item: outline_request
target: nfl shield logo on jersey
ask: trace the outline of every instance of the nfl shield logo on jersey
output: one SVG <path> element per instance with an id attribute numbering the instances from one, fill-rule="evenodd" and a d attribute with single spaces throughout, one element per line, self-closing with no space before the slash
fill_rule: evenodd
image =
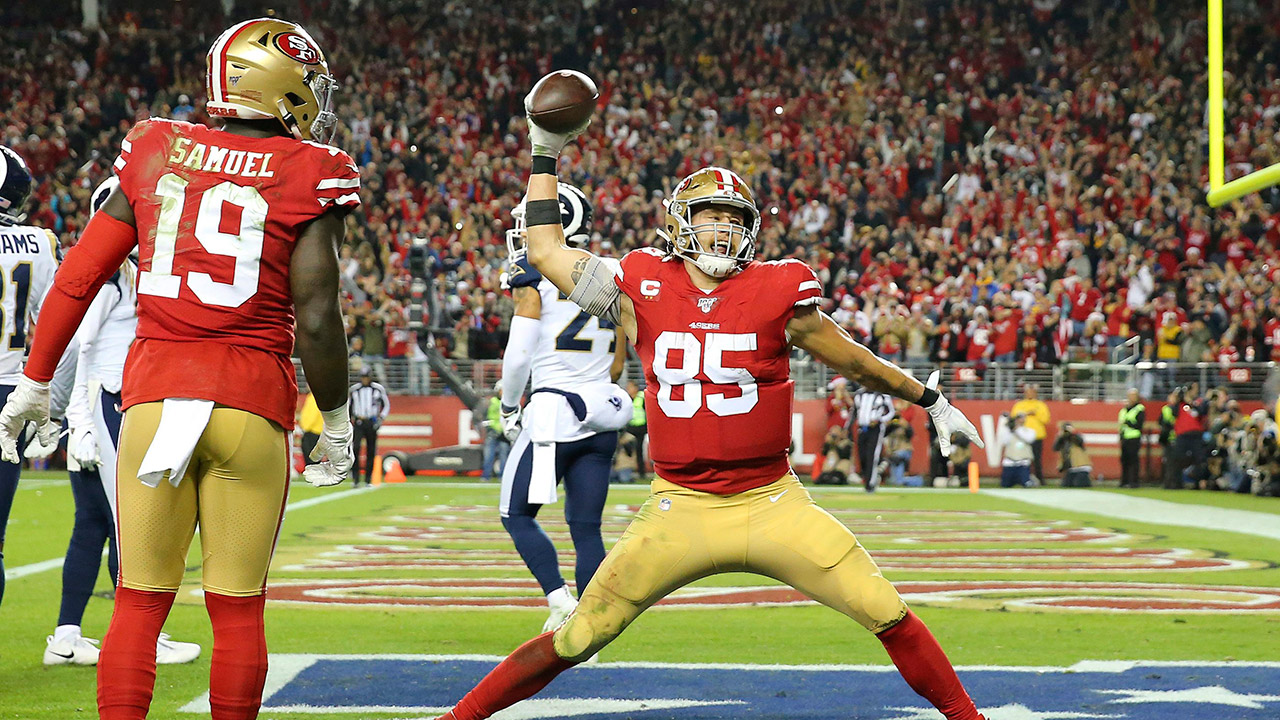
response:
<path id="1" fill-rule="evenodd" d="M 719 301 L 720 297 L 704 297 L 697 299 L 697 303 L 700 310 L 705 314 L 709 314 Z"/>

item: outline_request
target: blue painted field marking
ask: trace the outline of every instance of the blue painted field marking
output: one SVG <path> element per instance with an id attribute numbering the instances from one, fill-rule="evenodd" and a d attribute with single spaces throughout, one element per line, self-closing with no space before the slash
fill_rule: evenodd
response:
<path id="1" fill-rule="evenodd" d="M 572 717 L 576 720 L 739 720 L 743 718 L 802 720 L 931 720 L 941 717 L 905 685 L 892 666 L 840 665 L 798 666 L 721 664 L 603 663 L 577 667 L 558 678 L 537 698 L 496 716 L 495 720 Z M 1087 661 L 1068 667 L 959 667 L 964 683 L 990 720 L 1067 720 L 1095 718 L 1113 720 L 1273 720 L 1280 716 L 1280 663 L 1232 663 Z M 329 714 L 340 712 L 433 717 L 455 702 L 501 659 L 487 656 L 375 655 L 272 655 L 272 666 L 289 677 L 269 678 L 263 711 Z M 201 697 L 182 709 L 199 713 Z"/>

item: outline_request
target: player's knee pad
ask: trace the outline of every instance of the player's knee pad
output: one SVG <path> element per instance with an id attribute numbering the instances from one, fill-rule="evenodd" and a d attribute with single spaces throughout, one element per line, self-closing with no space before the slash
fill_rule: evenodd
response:
<path id="1" fill-rule="evenodd" d="M 869 577 L 863 582 L 859 583 L 857 597 L 851 599 L 855 618 L 865 627 L 872 632 L 880 632 L 895 624 L 905 616 L 906 606 L 896 589 L 888 580 L 878 574 Z"/>

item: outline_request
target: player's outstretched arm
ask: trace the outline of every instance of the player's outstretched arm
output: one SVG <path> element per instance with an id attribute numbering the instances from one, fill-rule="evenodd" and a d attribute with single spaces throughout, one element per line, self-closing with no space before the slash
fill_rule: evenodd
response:
<path id="1" fill-rule="evenodd" d="M 556 174 L 535 172 L 530 177 L 526 199 L 527 244 L 529 261 L 537 270 L 567 296 L 573 292 L 576 282 L 574 275 L 576 269 L 580 274 L 589 262 L 600 259 L 588 251 L 569 247 L 566 243 L 561 221 Z"/>
<path id="2" fill-rule="evenodd" d="M 352 464 L 349 449 L 352 433 L 348 409 L 347 384 L 347 351 L 345 330 L 339 300 L 339 278 L 338 249 L 343 239 L 345 211 L 330 210 L 311 222 L 300 235 L 291 258 L 290 280 L 297 321 L 296 345 L 306 378 L 324 419 L 324 431 L 312 454 L 312 460 L 328 459 L 324 462 L 308 466 L 303 473 L 307 481 L 318 486 L 336 485 L 348 474 Z"/>
<path id="3" fill-rule="evenodd" d="M 580 127 L 565 133 L 553 133 L 540 127 L 530 118 L 528 122 L 532 158 L 525 212 L 527 232 L 526 240 L 529 262 L 570 299 L 589 313 L 619 323 L 630 338 L 635 336 L 634 312 L 629 300 L 621 294 L 613 280 L 614 268 L 590 252 L 567 246 L 562 228 L 556 174 L 559 154 L 566 144 L 586 129 L 589 120 Z M 526 96 L 526 112 L 531 99 Z"/>
<path id="4" fill-rule="evenodd" d="M 797 309 L 787 328 L 793 344 L 804 349 L 820 361 L 847 378 L 872 391 L 886 393 L 926 408 L 938 432 L 939 444 L 944 456 L 949 455 L 952 435 L 957 432 L 966 435 L 981 448 L 984 443 L 973 424 L 938 391 L 939 371 L 934 371 L 924 385 L 893 364 L 877 356 L 855 340 L 829 316 L 812 306 Z"/>

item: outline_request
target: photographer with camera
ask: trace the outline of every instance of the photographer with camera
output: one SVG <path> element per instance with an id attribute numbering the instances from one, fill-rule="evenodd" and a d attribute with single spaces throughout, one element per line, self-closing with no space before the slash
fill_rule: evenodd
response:
<path id="1" fill-rule="evenodd" d="M 850 471 L 852 467 L 852 458 L 854 450 L 854 445 L 848 433 L 843 427 L 833 426 L 828 429 L 822 449 L 823 460 L 821 473 L 815 478 L 815 483 L 821 485 L 847 485 Z"/>
<path id="2" fill-rule="evenodd" d="M 1072 424 L 1063 422 L 1060 426 L 1058 435 L 1052 448 L 1060 457 L 1059 470 L 1063 472 L 1062 487 L 1091 487 L 1090 477 L 1092 468 L 1091 459 L 1086 450 L 1083 436 L 1076 432 Z"/>
<path id="3" fill-rule="evenodd" d="M 1011 416 L 1002 413 L 1004 425 L 1000 434 L 1000 442 L 1002 458 L 1001 487 L 1032 487 L 1031 468 L 1034 455 L 1032 445 L 1036 439 L 1035 431 L 1026 425 L 1026 413 L 1016 413 Z"/>

